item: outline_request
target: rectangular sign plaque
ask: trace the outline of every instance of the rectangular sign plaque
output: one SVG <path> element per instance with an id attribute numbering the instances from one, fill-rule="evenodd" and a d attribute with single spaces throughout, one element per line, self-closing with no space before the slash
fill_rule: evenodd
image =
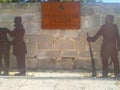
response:
<path id="1" fill-rule="evenodd" d="M 80 27 L 80 2 L 42 2 L 42 29 L 79 29 Z"/>

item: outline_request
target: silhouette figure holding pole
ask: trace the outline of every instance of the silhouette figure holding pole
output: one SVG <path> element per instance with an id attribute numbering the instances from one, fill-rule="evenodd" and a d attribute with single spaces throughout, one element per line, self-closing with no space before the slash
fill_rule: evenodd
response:
<path id="1" fill-rule="evenodd" d="M 101 26 L 101 27 L 97 33 L 92 37 L 88 37 L 87 40 L 90 41 L 95 42 L 101 35 L 103 38 L 103 40 L 101 48 L 101 53 L 100 55 L 102 59 L 103 70 L 102 74 L 104 78 L 108 77 L 108 60 L 110 57 L 112 61 L 114 66 L 114 73 L 116 78 L 119 77 L 119 63 L 118 56 L 118 52 L 120 49 L 120 39 L 119 32 L 118 28 L 116 24 L 113 24 L 114 16 L 110 15 L 107 15 L 106 17 L 105 24 Z"/>

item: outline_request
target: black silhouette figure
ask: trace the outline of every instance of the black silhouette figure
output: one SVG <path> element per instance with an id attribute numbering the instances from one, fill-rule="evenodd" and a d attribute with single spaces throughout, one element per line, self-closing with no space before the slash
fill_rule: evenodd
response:
<path id="1" fill-rule="evenodd" d="M 17 62 L 19 73 L 15 75 L 25 75 L 26 70 L 25 69 L 25 54 L 27 53 L 26 46 L 24 39 L 25 30 L 22 24 L 22 18 L 18 16 L 19 17 L 15 17 L 14 20 L 14 24 L 15 22 L 14 27 L 15 27 L 13 31 L 11 32 L 11 36 L 15 37 L 14 38 L 12 43 L 13 47 L 13 54 L 16 56 Z"/>
<path id="2" fill-rule="evenodd" d="M 118 56 L 118 52 L 120 49 L 120 39 L 119 32 L 118 28 L 116 24 L 113 24 L 114 16 L 110 15 L 107 15 L 106 17 L 105 24 L 101 26 L 101 27 L 97 33 L 96 32 L 95 36 L 92 37 L 88 37 L 87 40 L 90 41 L 94 42 L 95 41 L 101 36 L 103 37 L 103 42 L 101 48 L 101 55 L 100 55 L 102 59 L 103 69 L 102 75 L 104 76 L 101 76 L 105 78 L 108 77 L 108 60 L 110 57 L 114 65 L 114 69 L 115 77 L 119 77 L 119 63 Z"/>
<path id="3" fill-rule="evenodd" d="M 10 34 L 10 31 L 6 28 L 0 28 L 0 73 L 3 75 L 9 75 L 10 62 L 9 57 L 10 46 L 10 42 L 7 37 L 7 34 Z M 1 73 L 1 71 L 3 67 L 5 67 L 4 70 L 4 74 Z M 3 57 L 5 66 L 4 66 L 2 61 L 2 57 Z"/>

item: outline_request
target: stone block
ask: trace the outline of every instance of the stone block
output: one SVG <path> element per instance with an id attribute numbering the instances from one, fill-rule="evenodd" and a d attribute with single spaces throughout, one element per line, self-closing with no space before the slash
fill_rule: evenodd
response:
<path id="1" fill-rule="evenodd" d="M 91 66 L 91 60 L 90 59 L 88 60 L 89 59 L 84 60 L 80 59 L 76 59 L 75 61 L 74 59 L 74 69 L 81 70 L 91 70 L 92 69 Z"/>
<path id="2" fill-rule="evenodd" d="M 87 51 L 81 51 L 79 56 L 82 58 L 90 58 L 90 54 L 89 50 Z"/>
<path id="3" fill-rule="evenodd" d="M 58 39 L 56 40 L 55 41 L 55 49 L 60 49 L 64 50 L 69 49 L 75 49 L 75 41 L 68 39 Z"/>
<path id="4" fill-rule="evenodd" d="M 77 55 L 77 51 L 63 51 L 62 55 L 60 56 L 63 57 L 76 57 Z"/>
<path id="5" fill-rule="evenodd" d="M 38 49 L 35 56 L 37 59 L 48 59 L 49 57 L 47 55 L 47 50 L 42 49 L 44 50 Z"/>
<path id="6" fill-rule="evenodd" d="M 37 45 L 36 38 L 33 36 L 27 36 L 26 39 L 27 52 L 27 57 L 34 57 L 36 55 L 37 49 Z"/>
<path id="7" fill-rule="evenodd" d="M 55 37 L 53 38 L 57 40 L 59 40 L 57 39 L 64 38 L 65 34 L 65 30 L 61 30 L 57 29 L 59 30 L 45 30 L 41 33 L 46 34 L 49 36 Z"/>
<path id="8" fill-rule="evenodd" d="M 90 7 L 83 7 L 85 6 L 81 7 L 81 16 L 90 16 L 94 15 L 94 9 Z"/>
<path id="9" fill-rule="evenodd" d="M 100 27 L 100 25 L 104 24 L 102 22 L 102 18 L 101 20 L 100 16 L 82 16 L 81 21 L 81 28 L 83 29 L 87 29 L 92 30 L 97 28 L 97 31 Z"/>
<path id="10" fill-rule="evenodd" d="M 60 59 L 62 60 L 58 60 L 56 63 L 56 67 L 57 69 L 66 70 L 73 70 L 74 68 L 74 63 L 73 59 Z"/>
<path id="11" fill-rule="evenodd" d="M 7 4 L 9 3 L 3 3 L 0 5 L 1 9 L 11 9 L 9 8 L 13 9 L 15 4 L 11 3 Z"/>
<path id="12" fill-rule="evenodd" d="M 35 44 L 30 44 L 30 42 L 28 46 L 27 44 L 27 56 L 30 57 L 34 57 L 36 54 L 36 50 L 35 46 L 34 48 Z"/>
<path id="13" fill-rule="evenodd" d="M 70 39 L 68 38 L 76 39 L 78 36 L 78 30 L 72 31 L 74 30 L 68 30 L 65 32 L 65 36 L 63 37 Z"/>
<path id="14" fill-rule="evenodd" d="M 34 23 L 34 21 L 28 23 L 28 22 L 24 23 L 24 27 L 26 31 L 26 34 L 29 34 L 29 35 L 39 35 L 40 34 L 40 26 L 39 26 L 39 23 L 36 22 Z M 31 28 L 29 28 L 31 26 Z M 32 22 L 33 22 L 33 23 Z"/>
<path id="15" fill-rule="evenodd" d="M 45 69 L 52 69 L 52 70 L 56 69 L 56 61 L 53 59 L 47 58 L 49 59 L 38 59 L 37 62 L 37 68 L 44 70 Z"/>
<path id="16" fill-rule="evenodd" d="M 2 13 L 0 16 L 6 14 L 4 15 L 11 15 L 15 16 L 15 11 L 13 9 L 13 11 L 10 9 L 0 9 L 0 13 Z M 9 13 L 10 14 L 8 14 L 8 13 Z"/>
<path id="17" fill-rule="evenodd" d="M 4 23 L 8 23 L 9 24 L 14 22 L 14 16 L 13 15 L 9 15 L 6 13 L 1 15 L 0 16 L 1 22 Z"/>
<path id="18" fill-rule="evenodd" d="M 41 28 L 41 18 L 42 20 L 41 15 L 39 11 L 37 15 L 35 13 L 34 19 L 33 17 L 34 22 L 39 24 L 40 25 L 36 27 L 40 27 L 39 31 Z"/>
<path id="19" fill-rule="evenodd" d="M 41 8 L 41 4 L 40 3 L 36 3 L 32 4 L 34 3 L 29 3 L 28 8 L 28 12 L 31 13 L 35 13 L 36 14 L 40 12 Z"/>
<path id="20" fill-rule="evenodd" d="M 47 51 L 46 55 L 50 58 L 55 58 L 60 57 L 61 51 L 55 50 L 49 50 L 51 51 Z"/>
<path id="21" fill-rule="evenodd" d="M 86 37 L 85 36 L 81 36 L 77 41 L 77 49 L 81 51 L 89 50 L 88 49 L 88 42 L 86 41 Z"/>
<path id="22" fill-rule="evenodd" d="M 26 23 L 32 23 L 34 20 L 35 16 L 36 15 L 31 13 L 27 13 L 23 15 L 23 22 Z"/>
<path id="23" fill-rule="evenodd" d="M 28 8 L 28 4 L 26 3 L 15 3 L 14 8 L 21 10 L 22 8 L 22 10 L 26 10 Z"/>
<path id="24" fill-rule="evenodd" d="M 53 44 L 54 46 L 53 39 L 54 38 L 52 38 L 47 35 L 41 35 L 39 36 L 38 45 L 38 49 L 53 49 Z"/>

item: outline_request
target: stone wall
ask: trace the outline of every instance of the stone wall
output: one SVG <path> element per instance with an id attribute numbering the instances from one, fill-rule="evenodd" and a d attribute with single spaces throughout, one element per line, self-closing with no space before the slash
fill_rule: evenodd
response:
<path id="1" fill-rule="evenodd" d="M 26 62 L 26 66 L 29 68 L 49 69 L 68 69 L 70 70 L 75 69 L 79 69 L 84 68 L 89 69 L 91 68 L 91 64 L 89 50 L 88 44 L 86 40 L 86 33 L 88 32 L 90 36 L 94 35 L 98 30 L 103 23 L 104 25 L 105 17 L 107 14 L 111 14 L 115 16 L 115 23 L 117 23 L 119 28 L 120 28 L 120 5 L 118 4 L 101 4 L 81 5 L 81 29 L 77 30 L 58 30 L 60 29 L 54 30 L 42 30 L 41 27 L 41 3 L 14 3 L 10 3 L 8 4 L 0 4 L 0 27 L 6 27 L 13 31 L 14 27 L 14 25 L 13 21 L 15 16 L 21 16 L 22 18 L 24 27 L 26 31 L 25 38 L 26 43 L 27 47 Z M 92 43 L 92 45 L 94 56 L 96 63 L 96 67 L 101 70 L 101 59 L 99 55 L 100 54 L 100 50 L 101 42 L 102 38 L 101 38 L 94 43 Z M 12 54 L 12 45 L 10 54 L 11 58 L 11 67 L 16 67 L 16 62 L 15 58 Z"/>

